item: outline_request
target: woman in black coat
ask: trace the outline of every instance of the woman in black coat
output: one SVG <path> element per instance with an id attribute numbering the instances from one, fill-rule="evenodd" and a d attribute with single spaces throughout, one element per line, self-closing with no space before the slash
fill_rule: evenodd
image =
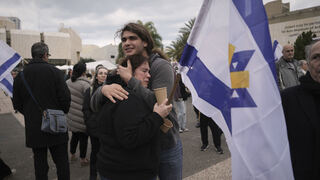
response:
<path id="1" fill-rule="evenodd" d="M 114 103 L 108 101 L 102 108 L 98 118 L 100 131 L 99 139 L 101 144 L 97 163 L 98 171 L 101 176 L 101 180 L 116 180 L 131 179 L 148 180 L 155 179 L 158 173 L 160 146 L 159 136 L 160 134 L 160 127 L 163 123 L 163 118 L 167 116 L 171 110 L 172 105 L 165 105 L 166 102 L 160 105 L 156 104 L 153 109 L 150 109 L 144 100 L 133 91 L 127 88 L 125 83 L 117 82 L 120 84 L 129 92 L 128 99 Z M 150 77 L 149 71 L 150 69 L 148 59 L 140 55 L 136 55 L 129 57 L 132 63 L 132 68 L 133 76 L 140 81 L 143 86 L 147 87 Z M 120 77 L 114 79 L 121 80 Z"/>
<path id="2" fill-rule="evenodd" d="M 83 106 L 82 110 L 84 114 L 84 118 L 87 130 L 88 135 L 89 133 L 91 144 L 90 165 L 90 180 L 96 180 L 97 178 L 97 167 L 96 169 L 97 154 L 99 150 L 100 145 L 98 137 L 98 128 L 97 119 L 96 117 L 98 113 L 94 113 L 90 107 L 90 102 L 91 96 L 96 90 L 99 87 L 104 83 L 107 77 L 108 70 L 105 66 L 101 66 L 97 68 L 97 69 L 94 76 L 93 82 L 91 87 L 87 89 L 84 95 L 84 99 Z"/>

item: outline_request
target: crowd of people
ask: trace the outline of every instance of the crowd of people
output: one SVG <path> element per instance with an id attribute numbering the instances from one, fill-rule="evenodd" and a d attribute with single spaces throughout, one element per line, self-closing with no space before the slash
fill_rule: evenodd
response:
<path id="1" fill-rule="evenodd" d="M 175 75 L 173 67 L 161 51 L 154 50 L 154 43 L 148 31 L 141 25 L 134 23 L 128 23 L 119 31 L 125 56 L 115 73 L 102 66 L 97 67 L 93 79 L 89 80 L 86 75 L 86 65 L 82 63 L 77 63 L 65 78 L 63 73 L 48 62 L 49 56 L 49 47 L 43 42 L 34 43 L 31 49 L 32 59 L 23 69 L 23 77 L 20 72 L 14 79 L 13 102 L 14 108 L 25 116 L 26 146 L 32 149 L 34 159 L 35 179 L 48 179 L 49 168 L 47 158 L 48 148 L 56 167 L 58 180 L 70 179 L 69 161 L 80 161 L 81 166 L 90 165 L 90 179 L 109 179 L 113 180 L 130 178 L 151 180 L 158 177 L 163 180 L 170 179 L 174 180 L 182 179 L 182 146 L 179 134 L 179 127 L 172 104 L 168 104 L 168 100 L 160 104 L 156 103 L 156 99 L 152 89 L 159 87 L 167 87 L 167 93 L 172 92 Z M 67 133 L 52 134 L 41 131 L 42 110 L 47 108 L 63 110 L 66 115 L 68 129 L 71 133 L 70 141 Z M 164 122 L 164 118 L 169 119 L 174 126 L 166 132 L 161 132 L 160 127 Z M 28 93 L 24 80 L 28 83 L 35 98 L 39 103 L 40 109 Z M 91 144 L 90 160 L 86 157 L 89 136 Z M 75 156 L 79 144 L 80 157 Z M 70 148 L 68 152 L 68 142 Z"/>
<path id="2" fill-rule="evenodd" d="M 23 75 L 14 73 L 13 100 L 14 109 L 23 114 L 25 119 L 26 146 L 32 149 L 34 159 L 35 179 L 44 180 L 48 179 L 48 173 L 49 169 L 47 157 L 48 149 L 57 168 L 57 176 L 59 180 L 70 180 L 69 160 L 75 162 L 79 160 L 81 166 L 90 166 L 90 180 L 96 180 L 100 176 L 100 180 L 117 180 L 130 179 L 153 180 L 182 180 L 182 145 L 179 134 L 190 131 L 186 126 L 186 106 L 185 102 L 190 95 L 188 90 L 166 56 L 160 51 L 154 48 L 154 43 L 150 34 L 143 26 L 136 23 L 127 23 L 117 33 L 121 40 L 122 49 L 125 55 L 119 62 L 118 68 L 112 71 L 103 66 L 97 66 L 92 81 L 88 79 L 86 73 L 86 65 L 82 63 L 76 63 L 66 76 L 58 69 L 47 62 L 50 55 L 48 46 L 42 42 L 34 43 L 31 49 L 32 59 L 23 69 Z M 306 60 L 297 61 L 293 57 L 293 45 L 287 45 L 283 46 L 283 56 L 276 62 L 277 82 L 281 94 L 284 112 L 286 121 L 294 175 L 296 179 L 319 179 L 320 125 L 319 121 L 320 103 L 320 41 L 307 47 Z M 71 135 L 70 142 L 68 133 L 51 134 L 41 131 L 42 110 L 48 108 L 61 110 L 66 114 L 68 127 Z M 211 118 L 206 116 L 194 107 L 199 123 L 202 145 L 199 150 L 205 151 L 209 148 L 208 135 L 208 125 L 212 133 L 215 150 L 220 154 L 224 154 L 221 145 L 221 136 L 223 132 Z M 167 97 L 174 91 L 173 106 L 167 98 L 161 105 L 157 102 L 153 89 L 167 87 Z M 160 131 L 165 119 L 170 120 L 173 126 L 166 132 Z M 29 94 L 23 79 L 27 81 L 34 96 L 41 108 L 37 105 Z M 89 137 L 91 144 L 90 160 L 86 157 Z M 79 144 L 80 157 L 75 156 Z M 174 82 L 177 77 L 179 81 L 175 89 Z"/>

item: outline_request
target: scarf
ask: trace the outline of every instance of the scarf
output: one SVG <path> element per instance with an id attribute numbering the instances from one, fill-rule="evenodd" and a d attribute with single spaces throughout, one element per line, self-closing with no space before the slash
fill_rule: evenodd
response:
<path id="1" fill-rule="evenodd" d="M 313 80 L 313 79 L 310 74 L 310 72 L 307 72 L 307 74 L 303 76 L 299 79 L 301 84 L 301 87 L 306 90 L 310 92 L 311 94 L 315 96 L 320 97 L 320 83 L 317 82 Z"/>

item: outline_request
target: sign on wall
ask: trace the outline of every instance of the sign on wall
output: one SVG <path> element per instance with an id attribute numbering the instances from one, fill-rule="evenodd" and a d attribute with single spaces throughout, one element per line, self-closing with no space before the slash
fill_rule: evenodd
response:
<path id="1" fill-rule="evenodd" d="M 293 44 L 298 36 L 303 32 L 306 32 L 310 30 L 318 36 L 316 37 L 320 37 L 320 16 L 316 17 L 308 18 L 298 20 L 290 21 L 279 23 L 271 24 L 269 25 L 272 42 L 276 40 L 282 45 L 289 44 Z"/>

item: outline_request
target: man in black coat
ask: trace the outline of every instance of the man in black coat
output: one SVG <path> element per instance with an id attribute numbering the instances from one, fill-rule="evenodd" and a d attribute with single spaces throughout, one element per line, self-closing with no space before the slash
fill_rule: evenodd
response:
<path id="1" fill-rule="evenodd" d="M 319 41 L 307 48 L 307 58 L 309 71 L 306 75 L 301 77 L 300 80 L 301 84 L 297 86 L 286 89 L 281 93 L 283 109 L 286 121 L 291 157 L 292 164 L 295 180 L 316 180 L 320 179 L 320 41 Z"/>
<path id="2" fill-rule="evenodd" d="M 67 132 L 55 135 L 44 132 L 41 131 L 42 113 L 39 107 L 31 97 L 24 84 L 19 73 L 14 82 L 13 89 L 13 102 L 14 108 L 24 115 L 25 123 L 26 146 L 33 149 L 34 158 L 35 176 L 37 180 L 48 180 L 48 174 L 47 151 L 49 148 L 53 160 L 56 165 L 58 180 L 70 180 L 70 174 L 68 158 L 68 136 Z M 29 64 L 25 67 L 23 71 L 25 79 L 29 85 L 33 95 L 40 105 L 42 109 L 57 109 L 62 110 L 66 113 L 68 113 L 71 99 L 69 90 L 64 80 L 64 76 L 62 72 L 51 64 L 48 64 L 48 57 L 50 56 L 48 47 L 45 43 L 39 42 L 34 44 L 31 49 L 32 56 L 33 58 Z"/>

